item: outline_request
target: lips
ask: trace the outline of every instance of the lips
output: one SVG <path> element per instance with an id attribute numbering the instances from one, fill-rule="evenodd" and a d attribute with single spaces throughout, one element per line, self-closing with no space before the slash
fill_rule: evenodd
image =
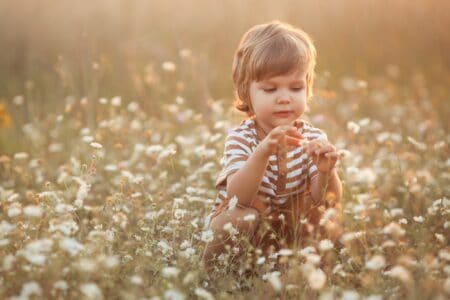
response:
<path id="1" fill-rule="evenodd" d="M 278 111 L 273 114 L 278 117 L 283 118 L 289 117 L 292 113 L 292 111 L 288 110 L 284 110 L 282 111 Z"/>

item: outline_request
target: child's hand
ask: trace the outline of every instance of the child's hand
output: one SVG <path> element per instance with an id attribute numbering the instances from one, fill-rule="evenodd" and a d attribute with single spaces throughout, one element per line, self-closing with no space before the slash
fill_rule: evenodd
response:
<path id="1" fill-rule="evenodd" d="M 338 155 L 336 149 L 333 145 L 326 141 L 320 140 L 313 140 L 306 145 L 306 152 L 311 156 L 313 161 L 317 168 L 319 173 L 329 173 L 334 167 L 337 161 Z"/>
<path id="2" fill-rule="evenodd" d="M 287 151 L 288 146 L 299 146 L 303 138 L 302 134 L 299 132 L 297 127 L 289 125 L 283 125 L 275 128 L 271 130 L 261 143 L 263 150 L 268 156 L 274 154 Z"/>

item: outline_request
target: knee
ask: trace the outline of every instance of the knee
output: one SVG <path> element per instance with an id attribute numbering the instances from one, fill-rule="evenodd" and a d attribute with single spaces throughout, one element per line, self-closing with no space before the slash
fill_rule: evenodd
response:
<path id="1" fill-rule="evenodd" d="M 237 207 L 231 211 L 225 212 L 213 219 L 210 224 L 210 228 L 213 230 L 214 234 L 220 237 L 225 238 L 229 237 L 230 233 L 233 232 L 233 229 L 237 230 L 237 233 L 251 235 L 255 232 L 259 223 L 261 218 L 260 213 L 256 209 L 248 207 L 248 208 Z"/>
<path id="2" fill-rule="evenodd" d="M 253 233 L 256 229 L 259 224 L 261 219 L 261 215 L 260 214 L 256 209 L 249 207 L 247 208 L 236 208 L 239 212 L 234 225 L 236 226 L 239 231 L 245 231 L 251 233 Z"/>

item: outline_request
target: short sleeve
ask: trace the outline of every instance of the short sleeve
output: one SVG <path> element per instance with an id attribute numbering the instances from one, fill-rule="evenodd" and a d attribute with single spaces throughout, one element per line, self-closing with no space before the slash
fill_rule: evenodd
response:
<path id="1" fill-rule="evenodd" d="M 221 160 L 222 169 L 217 179 L 216 184 L 216 188 L 220 185 L 225 183 L 227 177 L 235 172 L 243 166 L 245 162 L 251 154 L 251 150 L 250 143 L 246 137 L 242 134 L 236 131 L 232 130 L 228 135 L 225 142 L 224 154 Z"/>

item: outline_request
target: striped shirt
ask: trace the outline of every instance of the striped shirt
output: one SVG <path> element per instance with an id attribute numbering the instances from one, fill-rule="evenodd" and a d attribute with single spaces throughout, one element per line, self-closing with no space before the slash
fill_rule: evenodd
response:
<path id="1" fill-rule="evenodd" d="M 311 158 L 307 154 L 303 146 L 297 146 L 287 151 L 285 164 L 280 164 L 282 159 L 276 155 L 269 156 L 269 162 L 258 191 L 258 196 L 265 198 L 270 201 L 271 205 L 283 204 L 295 195 L 309 193 L 309 182 L 317 173 L 317 169 Z M 260 141 L 256 131 L 254 119 L 246 119 L 237 127 L 229 131 L 225 144 L 224 154 L 221 160 L 222 169 L 216 181 L 216 186 L 218 194 L 211 214 L 215 212 L 219 204 L 223 201 L 227 199 L 226 184 L 227 177 L 235 172 L 243 166 L 248 158 L 254 151 Z M 316 139 L 327 140 L 327 135 L 322 131 L 303 120 L 299 120 L 298 131 L 309 141 Z M 281 167 L 285 172 L 280 171 Z"/>

